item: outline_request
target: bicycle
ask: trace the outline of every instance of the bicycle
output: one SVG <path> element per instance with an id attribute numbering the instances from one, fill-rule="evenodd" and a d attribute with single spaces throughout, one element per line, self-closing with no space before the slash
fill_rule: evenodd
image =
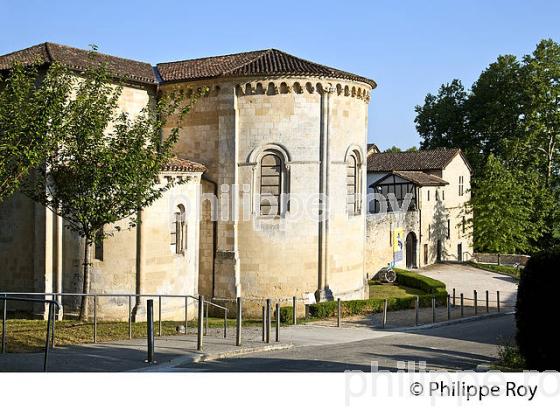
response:
<path id="1" fill-rule="evenodd" d="M 397 275 L 393 269 L 394 264 L 393 263 L 389 263 L 388 265 L 380 270 L 378 275 L 379 279 L 381 282 L 394 283 L 396 280 Z"/>

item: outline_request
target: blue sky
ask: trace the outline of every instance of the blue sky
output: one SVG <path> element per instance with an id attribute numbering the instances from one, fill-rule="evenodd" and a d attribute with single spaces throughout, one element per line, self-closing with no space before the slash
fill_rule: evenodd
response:
<path id="1" fill-rule="evenodd" d="M 520 56 L 531 52 L 541 38 L 550 38 L 560 42 L 560 1 L 477 0 L 463 1 L 426 0 L 422 1 L 291 1 L 181 1 L 175 0 L 143 1 L 22 1 L 0 0 L 0 55 L 41 42 L 50 41 L 85 48 L 90 44 L 97 44 L 102 52 L 153 63 L 268 48 L 277 48 L 308 59 L 375 79 L 378 84 L 370 104 L 369 140 L 385 148 L 395 145 L 405 148 L 420 143 L 414 125 L 414 105 L 421 104 L 427 92 L 435 92 L 441 83 L 457 78 L 470 86 L 482 70 L 500 54 L 514 54 Z"/>

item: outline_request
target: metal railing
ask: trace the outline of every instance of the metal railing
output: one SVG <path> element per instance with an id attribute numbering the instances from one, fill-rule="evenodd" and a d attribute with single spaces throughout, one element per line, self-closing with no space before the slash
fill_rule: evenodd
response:
<path id="1" fill-rule="evenodd" d="M 47 328 L 46 329 L 45 347 L 43 369 L 46 373 L 48 369 L 48 363 L 49 347 L 54 348 L 55 334 L 55 311 L 54 306 L 58 312 L 60 309 L 59 303 L 55 300 L 48 300 L 46 299 L 42 300 L 38 299 L 9 296 L 4 295 L 0 296 L 0 300 L 2 303 L 2 328 L 1 351 L 3 355 L 6 351 L 7 320 L 7 302 L 9 301 L 26 302 L 48 304 Z"/>
<path id="2" fill-rule="evenodd" d="M 69 297 L 85 297 L 93 299 L 92 314 L 90 315 L 92 319 L 93 335 L 93 343 L 97 343 L 98 335 L 98 310 L 99 300 L 103 298 L 126 298 L 128 305 L 128 337 L 132 340 L 133 332 L 133 306 L 137 307 L 140 303 L 141 299 L 153 298 L 158 300 L 158 316 L 157 320 L 158 326 L 158 336 L 162 337 L 162 333 L 163 311 L 162 313 L 163 300 L 167 298 L 184 300 L 184 320 L 185 334 L 189 326 L 188 325 L 188 318 L 189 300 L 198 301 L 200 297 L 191 295 L 182 294 L 161 295 L 163 294 L 133 294 L 123 293 L 107 294 L 63 293 L 49 292 L 45 293 L 33 292 L 0 292 L 1 295 L 5 295 L 13 298 L 20 296 L 32 296 L 20 302 L 30 302 L 43 301 L 42 299 L 36 299 L 31 297 L 38 297 L 51 298 L 44 300 L 45 303 L 56 301 L 58 308 L 63 307 L 62 298 Z M 209 301 L 203 301 L 206 307 L 211 306 L 224 311 L 224 324 L 223 326 L 224 338 L 227 338 L 227 324 L 228 308 Z M 202 319 L 206 321 L 203 332 L 208 333 L 209 323 L 209 309 L 205 308 L 206 314 Z M 62 308 L 63 316 L 65 314 Z"/>

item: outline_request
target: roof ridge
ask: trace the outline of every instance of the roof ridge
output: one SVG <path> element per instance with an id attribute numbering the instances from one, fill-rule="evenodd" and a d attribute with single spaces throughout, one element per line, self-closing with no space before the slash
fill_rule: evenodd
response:
<path id="1" fill-rule="evenodd" d="M 54 45 L 55 47 L 59 47 L 72 50 L 78 50 L 84 52 L 92 52 L 99 55 L 107 57 L 114 58 L 131 62 L 139 63 L 144 64 L 151 66 L 151 63 L 146 62 L 125 57 L 117 56 L 118 55 L 104 53 L 97 50 L 92 49 L 90 50 L 83 48 L 76 47 L 62 44 L 53 42 L 46 42 L 42 44 L 45 44 L 48 48 L 48 45 Z"/>
<path id="2" fill-rule="evenodd" d="M 7 57 L 12 55 L 21 53 L 21 52 L 29 50 L 40 47 L 45 47 L 47 43 L 48 42 L 42 42 L 44 43 L 39 43 L 19 50 L 13 51 L 9 53 L 0 55 L 0 57 Z"/>
<path id="3" fill-rule="evenodd" d="M 234 72 L 234 71 L 246 66 L 260 59 L 264 56 L 271 53 L 270 52 L 275 49 L 268 49 L 264 50 L 248 52 L 246 53 L 259 53 L 256 57 L 246 62 L 239 64 L 238 66 L 226 71 L 223 71 L 222 74 L 223 75 Z"/>
<path id="4" fill-rule="evenodd" d="M 209 56 L 193 58 L 178 60 L 162 62 L 156 64 L 156 66 L 170 64 L 174 64 L 194 61 L 201 60 L 216 58 L 236 56 L 253 53 L 263 53 L 272 49 L 261 49 L 263 50 L 258 50 L 239 52 L 226 54 Z"/>

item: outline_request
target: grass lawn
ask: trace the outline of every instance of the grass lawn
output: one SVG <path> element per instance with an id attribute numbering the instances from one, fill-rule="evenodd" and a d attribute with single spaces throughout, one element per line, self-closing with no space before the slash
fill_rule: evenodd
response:
<path id="1" fill-rule="evenodd" d="M 503 265 L 487 264 L 468 262 L 472 266 L 484 270 L 496 273 L 504 274 L 513 277 L 517 281 L 519 281 L 519 274 L 522 269 L 518 269 L 512 266 Z"/>
<path id="2" fill-rule="evenodd" d="M 380 299 L 397 298 L 411 296 L 421 295 L 425 295 L 427 293 L 419 289 L 409 287 L 396 284 L 381 284 L 374 281 L 370 281 L 369 292 L 369 299 Z"/>
<path id="3" fill-rule="evenodd" d="M 47 321 L 38 320 L 10 319 L 7 323 L 7 352 L 30 352 L 44 349 Z M 66 345 L 93 343 L 93 323 L 70 320 L 56 321 L 55 341 L 57 346 Z M 97 322 L 97 342 L 105 342 L 128 339 L 129 334 L 128 322 Z M 162 321 L 162 336 L 178 335 L 175 328 L 185 322 Z M 132 323 L 132 338 L 146 337 L 146 322 Z M 209 318 L 209 327 L 216 328 L 223 328 L 223 318 Z M 254 320 L 244 320 L 244 326 L 260 326 L 262 322 Z M 228 331 L 235 331 L 235 319 L 228 319 Z M 197 321 L 191 321 L 187 324 L 194 329 L 197 325 Z M 154 322 L 155 334 L 158 335 L 158 322 Z M 2 330 L 2 324 L 0 320 L 0 335 Z"/>

